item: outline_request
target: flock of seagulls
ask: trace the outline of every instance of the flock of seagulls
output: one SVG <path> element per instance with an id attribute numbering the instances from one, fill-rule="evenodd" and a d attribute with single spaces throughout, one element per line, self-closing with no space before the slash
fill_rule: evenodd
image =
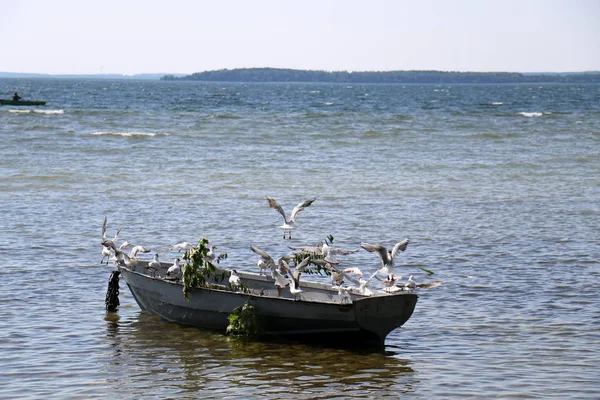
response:
<path id="1" fill-rule="evenodd" d="M 332 287 L 337 290 L 343 303 L 352 302 L 351 293 L 357 293 L 368 296 L 375 294 L 369 283 L 374 279 L 380 281 L 384 291 L 390 293 L 402 291 L 413 292 L 417 287 L 412 274 L 405 283 L 397 273 L 395 266 L 395 260 L 399 254 L 407 249 L 409 242 L 408 238 L 394 244 L 390 249 L 380 244 L 361 243 L 360 248 L 377 255 L 380 262 L 375 272 L 367 278 L 359 267 L 342 268 L 340 258 L 357 253 L 360 249 L 349 250 L 335 247 L 326 239 L 318 245 L 310 246 L 288 246 L 295 254 L 281 256 L 277 261 L 265 251 L 250 245 L 250 250 L 259 256 L 257 264 L 260 275 L 270 275 L 279 296 L 287 289 L 295 300 L 302 299 L 303 290 L 300 279 L 301 275 L 312 268 L 327 271 L 331 278 Z M 132 245 L 127 241 L 117 244 L 121 230 L 120 227 L 111 239 L 107 234 L 107 219 L 105 216 L 101 234 L 102 252 L 102 263 L 111 261 L 116 264 L 130 268 L 135 268 L 140 253 L 147 253 L 152 250 L 139 245 L 133 246 L 129 252 L 125 250 Z M 291 239 L 291 232 L 294 227 L 298 214 L 313 203 L 317 198 L 309 199 L 296 205 L 289 216 L 275 199 L 267 196 L 268 205 L 282 215 L 283 223 L 280 227 L 283 231 L 283 239 Z M 162 278 L 169 280 L 181 280 L 183 264 L 177 256 Z M 239 291 L 242 287 L 242 279 L 236 270 L 229 270 L 230 275 L 228 282 L 232 290 Z M 180 242 L 169 247 L 162 253 L 175 252 L 188 252 L 195 246 L 188 242 Z M 154 278 L 161 269 L 158 252 L 151 261 L 145 266 Z M 204 258 L 212 263 L 216 255 L 214 250 L 217 246 L 212 245 Z M 304 257 L 298 262 L 299 257 Z"/>

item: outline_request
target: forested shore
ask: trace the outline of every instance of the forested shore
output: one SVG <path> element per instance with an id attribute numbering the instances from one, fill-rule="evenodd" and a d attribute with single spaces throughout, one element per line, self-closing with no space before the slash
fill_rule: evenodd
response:
<path id="1" fill-rule="evenodd" d="M 225 69 L 201 72 L 183 76 L 167 75 L 163 76 L 160 80 L 175 81 L 209 81 L 232 82 L 312 82 L 335 83 L 397 83 L 401 84 L 420 83 L 425 84 L 464 83 L 468 84 L 525 83 L 600 83 L 600 72 L 566 73 L 529 73 L 507 72 L 473 72 L 429 71 L 374 71 L 370 72 L 326 71 L 288 69 L 268 68 L 242 68 L 240 69 Z"/>

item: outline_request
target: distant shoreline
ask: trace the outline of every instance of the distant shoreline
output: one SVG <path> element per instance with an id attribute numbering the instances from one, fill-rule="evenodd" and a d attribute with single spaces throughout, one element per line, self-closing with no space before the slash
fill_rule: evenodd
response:
<path id="1" fill-rule="evenodd" d="M 564 73 L 525 73 L 503 72 L 458 72 L 436 71 L 407 71 L 353 72 L 341 71 L 335 72 L 269 68 L 244 68 L 240 69 L 226 69 L 202 72 L 184 76 L 165 75 L 161 80 L 174 81 L 239 82 L 278 82 L 347 83 L 351 84 L 364 83 L 384 83 L 407 84 L 415 83 L 424 84 L 454 84 L 465 83 L 469 84 L 526 83 L 600 83 L 600 72 Z"/>
<path id="2" fill-rule="evenodd" d="M 304 70 L 271 68 L 239 68 L 237 69 L 225 69 L 199 72 L 187 75 L 181 74 L 166 74 L 162 73 L 126 75 L 122 74 L 47 74 L 0 72 L 0 78 L 42 78 L 75 79 L 140 80 L 185 81 L 218 82 L 243 82 L 250 83 L 254 82 L 311 83 L 336 83 L 357 84 L 361 83 L 424 84 L 491 84 L 514 83 L 600 83 L 600 71 L 578 72 L 544 73 L 496 72 L 468 72 L 425 70 L 397 71 L 364 71 L 360 72 Z"/>

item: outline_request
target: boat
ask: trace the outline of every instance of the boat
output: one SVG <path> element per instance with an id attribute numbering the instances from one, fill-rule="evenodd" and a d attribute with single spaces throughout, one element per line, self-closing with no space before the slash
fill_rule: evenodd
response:
<path id="1" fill-rule="evenodd" d="M 30 106 L 45 105 L 47 101 L 29 100 L 20 100 L 4 99 L 0 99 L 0 105 L 4 105 L 25 106 Z"/>
<path id="2" fill-rule="evenodd" d="M 236 271 L 245 289 L 237 291 L 213 278 L 202 287 L 192 288 L 187 299 L 183 296 L 183 284 L 177 280 L 169 280 L 165 278 L 169 263 L 162 263 L 158 271 L 149 271 L 147 261 L 140 260 L 132 267 L 117 265 L 118 270 L 125 281 L 139 307 L 143 310 L 156 315 L 167 321 L 225 333 L 229 324 L 229 316 L 245 304 L 253 306 L 262 328 L 259 337 L 277 340 L 297 340 L 344 347 L 384 347 L 387 334 L 407 322 L 413 313 L 419 295 L 403 291 L 395 293 L 374 290 L 371 295 L 360 294 L 357 287 L 342 293 L 334 286 L 323 282 L 301 281 L 302 294 L 293 296 L 288 289 L 277 291 L 272 277 L 255 273 Z M 229 274 L 225 269 L 218 272 Z"/>

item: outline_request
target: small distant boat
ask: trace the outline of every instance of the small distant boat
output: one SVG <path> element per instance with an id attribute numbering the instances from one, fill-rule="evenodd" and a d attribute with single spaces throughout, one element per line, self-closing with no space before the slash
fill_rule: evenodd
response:
<path id="1" fill-rule="evenodd" d="M 18 100 L 4 99 L 0 99 L 0 105 L 4 105 L 23 106 L 30 106 L 45 105 L 47 101 L 29 100 Z"/>
<path id="2" fill-rule="evenodd" d="M 247 272 L 238 271 L 241 280 L 249 289 L 247 293 L 231 291 L 223 285 L 213 281 L 211 287 L 199 287 L 192 289 L 189 301 L 184 298 L 181 283 L 162 278 L 170 264 L 163 262 L 156 276 L 150 276 L 147 271 L 148 262 L 140 260 L 136 267 L 130 269 L 123 266 L 117 266 L 141 309 L 159 316 L 168 321 L 217 331 L 225 333 L 228 325 L 228 316 L 247 302 L 255 307 L 264 324 L 263 336 L 293 337 L 300 340 L 304 339 L 350 347 L 383 347 L 386 336 L 393 330 L 403 325 L 412 315 L 418 299 L 417 294 L 405 293 L 391 294 L 378 291 L 369 297 L 352 291 L 350 300 L 344 301 L 337 290 L 330 285 L 316 282 L 302 282 L 303 292 L 298 300 L 288 290 L 278 293 L 271 277 Z"/>

